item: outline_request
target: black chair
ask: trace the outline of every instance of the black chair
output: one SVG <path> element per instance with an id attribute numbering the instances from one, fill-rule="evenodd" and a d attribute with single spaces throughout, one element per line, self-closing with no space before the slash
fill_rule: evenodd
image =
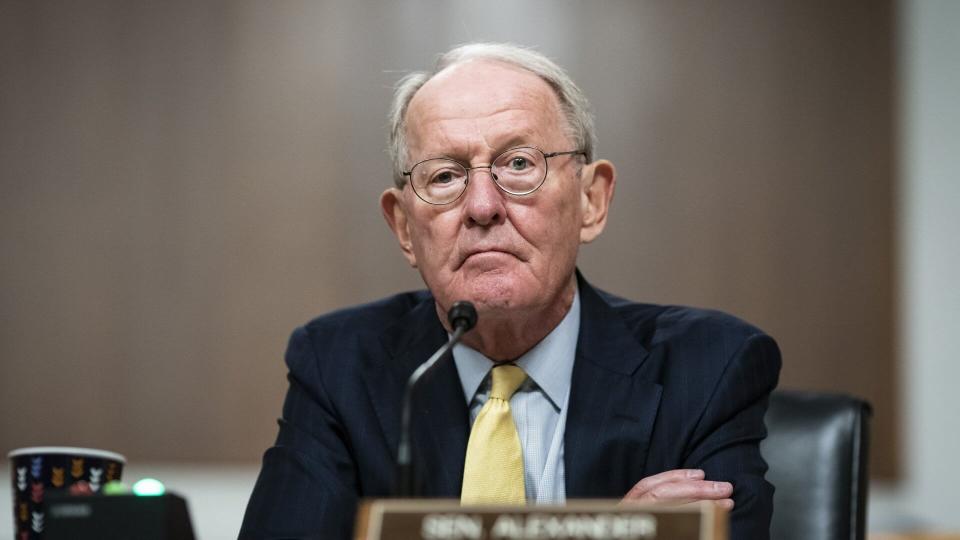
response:
<path id="1" fill-rule="evenodd" d="M 761 445 L 761 451 L 769 466 L 767 478 L 775 486 L 774 511 L 771 528 L 771 540 L 861 540 L 865 539 L 868 478 L 869 420 L 872 412 L 869 404 L 853 397 L 837 394 L 788 391 L 777 391 L 772 394 L 769 408 L 765 419 L 769 436 Z"/>

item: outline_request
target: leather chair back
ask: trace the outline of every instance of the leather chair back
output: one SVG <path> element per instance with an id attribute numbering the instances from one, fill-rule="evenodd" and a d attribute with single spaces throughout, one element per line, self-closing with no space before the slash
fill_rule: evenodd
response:
<path id="1" fill-rule="evenodd" d="M 771 527 L 771 538 L 775 540 L 861 540 L 865 539 L 868 479 L 867 466 L 871 409 L 868 403 L 850 396 L 814 392 L 774 391 L 765 420 L 769 435 L 761 445 L 761 452 L 769 465 L 767 479 L 775 486 L 774 509 Z"/>

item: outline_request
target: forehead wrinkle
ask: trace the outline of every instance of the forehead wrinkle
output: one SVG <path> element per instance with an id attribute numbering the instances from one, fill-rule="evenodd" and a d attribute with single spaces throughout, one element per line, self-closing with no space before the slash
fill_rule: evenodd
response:
<path id="1" fill-rule="evenodd" d="M 502 90 L 495 90 L 483 95 L 487 102 L 483 103 L 476 99 L 477 95 L 473 93 L 456 94 L 452 92 L 444 95 L 442 100 L 434 99 L 430 102 L 431 108 L 438 114 L 447 118 L 460 118 L 490 116 L 512 109 L 520 109 L 525 110 L 538 109 L 549 114 L 555 113 L 559 114 L 559 108 L 554 106 L 550 98 L 554 97 L 553 101 L 557 101 L 552 94 L 544 95 L 544 91 L 550 92 L 549 87 L 544 88 L 513 87 L 518 90 L 514 92 L 506 92 Z M 528 107 L 523 107 L 520 103 Z"/>
<path id="2" fill-rule="evenodd" d="M 545 130 L 535 122 L 531 122 L 522 114 L 528 112 L 524 109 L 510 108 L 502 111 L 497 117 L 444 119 L 435 121 L 439 125 L 432 129 L 428 122 L 423 123 L 421 132 L 430 133 L 430 140 L 417 140 L 416 148 L 424 153 L 423 157 L 447 156 L 466 161 L 483 156 L 492 158 L 494 153 L 498 153 L 515 146 L 525 145 L 544 146 Z M 451 132 L 457 132 L 451 139 Z M 466 137 L 460 136 L 464 133 L 469 133 Z M 463 129 L 462 125 L 470 125 Z M 451 129 L 450 124 L 455 124 Z"/>
<path id="3" fill-rule="evenodd" d="M 493 151 L 513 141 L 525 144 L 545 145 L 547 136 L 569 138 L 563 126 L 565 121 L 559 99 L 552 87 L 536 75 L 510 65 L 494 62 L 471 62 L 446 69 L 429 81 L 413 96 L 407 112 L 408 122 L 406 129 L 412 159 L 420 159 L 449 154 L 453 151 L 470 159 L 480 143 Z M 528 76 L 523 80 L 501 86 L 491 85 L 489 79 L 505 71 L 519 72 Z M 422 155 L 416 156 L 413 149 L 423 151 Z M 456 125 L 459 121 L 469 125 Z"/>

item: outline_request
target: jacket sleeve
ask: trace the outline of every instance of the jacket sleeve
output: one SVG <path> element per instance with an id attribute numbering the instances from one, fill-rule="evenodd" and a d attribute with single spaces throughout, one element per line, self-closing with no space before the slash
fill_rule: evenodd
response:
<path id="1" fill-rule="evenodd" d="M 279 431 L 275 444 L 265 452 L 260 473 L 247 507 L 239 537 L 245 539 L 290 538 L 350 538 L 358 495 L 356 467 L 340 417 L 325 386 L 316 351 L 306 328 L 301 327 L 292 334 L 286 354 L 289 386 L 279 424 Z"/>
<path id="2" fill-rule="evenodd" d="M 770 393 L 776 387 L 781 363 L 780 352 L 774 340 L 764 334 L 756 334 L 746 339 L 727 364 L 713 393 L 694 431 L 684 467 L 703 469 L 708 479 L 733 483 L 735 507 L 730 516 L 731 540 L 767 540 L 772 516 L 774 487 L 763 478 L 768 467 L 760 453 L 759 444 L 766 436 L 764 421 Z"/>

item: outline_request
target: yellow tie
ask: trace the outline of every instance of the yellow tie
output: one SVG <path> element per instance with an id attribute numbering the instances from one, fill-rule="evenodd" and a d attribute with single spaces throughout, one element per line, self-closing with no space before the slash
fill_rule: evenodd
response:
<path id="1" fill-rule="evenodd" d="M 489 398 L 481 409 L 474 422 L 467 447 L 461 499 L 461 504 L 525 504 L 525 489 L 523 459 L 519 436 L 510 409 L 509 400 L 526 378 L 524 370 L 512 364 L 497 365 L 491 370 L 492 386 Z"/>

